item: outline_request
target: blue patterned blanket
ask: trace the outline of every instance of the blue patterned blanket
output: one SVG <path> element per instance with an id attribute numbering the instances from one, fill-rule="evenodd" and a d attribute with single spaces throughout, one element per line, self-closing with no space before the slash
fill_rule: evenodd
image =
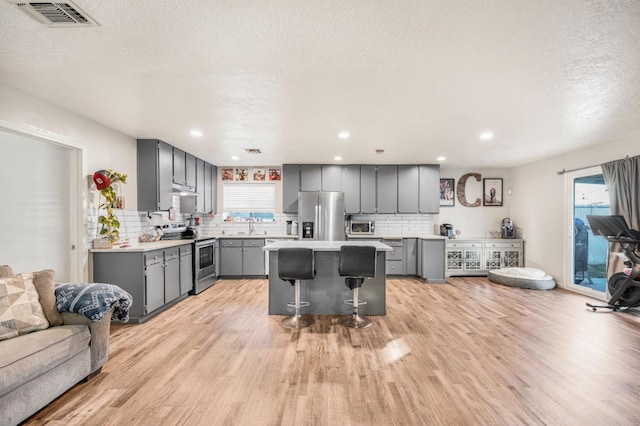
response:
<path id="1" fill-rule="evenodd" d="M 57 309 L 61 312 L 72 312 L 84 315 L 93 322 L 98 322 L 113 308 L 115 308 L 113 313 L 111 319 L 116 321 L 125 322 L 129 321 L 129 309 L 132 303 L 132 296 L 121 288 L 115 285 L 99 283 L 90 283 L 88 284 L 60 284 L 56 286 L 55 292 Z"/>

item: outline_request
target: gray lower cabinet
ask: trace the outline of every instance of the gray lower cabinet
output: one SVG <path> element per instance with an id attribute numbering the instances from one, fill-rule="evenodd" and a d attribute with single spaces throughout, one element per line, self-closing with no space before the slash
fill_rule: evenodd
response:
<path id="1" fill-rule="evenodd" d="M 164 269 L 164 302 L 167 303 L 177 299 L 180 295 L 180 290 L 179 247 L 164 250 L 164 263 L 165 261 Z"/>
<path id="2" fill-rule="evenodd" d="M 445 243 L 444 239 L 422 239 L 419 240 L 417 261 L 418 259 L 418 275 L 427 282 L 440 283 L 445 282 Z"/>
<path id="3" fill-rule="evenodd" d="M 192 245 L 188 245 L 179 247 L 179 256 L 180 264 L 179 268 L 180 272 L 180 295 L 188 294 L 192 290 L 194 286 L 193 261 L 193 250 Z"/>
<path id="4" fill-rule="evenodd" d="M 96 252 L 92 253 L 93 261 L 93 282 L 102 282 L 117 285 L 132 295 L 133 302 L 129 312 L 131 323 L 141 323 L 155 313 L 161 312 L 163 308 L 187 296 L 188 290 L 193 287 L 192 258 L 191 244 L 145 252 L 126 252 L 120 251 Z M 184 249 L 184 263 L 189 262 L 187 267 L 181 268 L 180 249 Z"/>
<path id="5" fill-rule="evenodd" d="M 382 242 L 388 245 L 392 248 L 392 251 L 386 253 L 386 275 L 404 275 L 404 260 L 403 239 L 383 239 Z"/>
<path id="6" fill-rule="evenodd" d="M 262 248 L 265 244 L 265 239 L 253 238 L 250 239 L 220 239 L 219 243 L 220 261 L 220 270 L 219 275 L 222 277 L 238 277 L 265 276 L 264 254 Z"/>
<path id="7" fill-rule="evenodd" d="M 418 275 L 417 263 L 418 241 L 416 238 L 404 238 L 403 241 L 403 245 L 404 275 Z"/>

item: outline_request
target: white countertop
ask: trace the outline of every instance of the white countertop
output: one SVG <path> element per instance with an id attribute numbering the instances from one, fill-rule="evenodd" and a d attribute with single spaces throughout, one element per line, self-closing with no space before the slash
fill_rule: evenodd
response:
<path id="1" fill-rule="evenodd" d="M 263 251 L 275 251 L 282 248 L 310 248 L 316 251 L 339 251 L 342 246 L 370 246 L 375 247 L 377 251 L 392 251 L 391 247 L 378 241 L 320 241 L 298 240 L 292 241 L 280 241 L 269 244 L 263 247 Z"/>

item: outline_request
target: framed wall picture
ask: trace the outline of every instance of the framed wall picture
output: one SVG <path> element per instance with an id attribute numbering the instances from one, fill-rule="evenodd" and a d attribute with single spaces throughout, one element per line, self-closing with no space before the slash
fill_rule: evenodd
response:
<path id="1" fill-rule="evenodd" d="M 442 207 L 453 207 L 455 204 L 455 185 L 454 187 L 455 179 L 440 179 L 440 200 L 439 205 Z"/>
<path id="2" fill-rule="evenodd" d="M 279 169 L 269 169 L 269 181 L 280 181 L 281 179 L 281 170 Z"/>
<path id="3" fill-rule="evenodd" d="M 233 168 L 223 168 L 221 172 L 221 180 L 226 181 L 233 181 L 234 179 L 234 172 Z"/>
<path id="4" fill-rule="evenodd" d="M 235 180 L 238 181 L 247 181 L 248 179 L 248 169 L 246 168 L 236 168 L 235 171 Z"/>
<path id="5" fill-rule="evenodd" d="M 483 192 L 484 196 L 483 205 L 486 206 L 503 206 L 503 178 L 484 178 L 483 181 Z"/>
<path id="6" fill-rule="evenodd" d="M 255 168 L 253 169 L 252 170 L 252 177 L 253 181 L 265 181 L 265 169 L 263 168 Z"/>

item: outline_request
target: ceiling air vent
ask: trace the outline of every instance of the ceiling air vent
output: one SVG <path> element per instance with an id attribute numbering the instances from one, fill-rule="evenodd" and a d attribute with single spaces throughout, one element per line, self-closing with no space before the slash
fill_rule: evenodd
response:
<path id="1" fill-rule="evenodd" d="M 8 2 L 14 4 L 32 18 L 45 25 L 55 27 L 99 26 L 99 24 L 78 7 L 70 1 L 64 2 L 23 2 L 12 0 L 8 0 Z"/>
<path id="2" fill-rule="evenodd" d="M 259 149 L 255 149 L 249 148 L 244 150 L 249 154 L 260 154 L 263 152 Z"/>
<path id="3" fill-rule="evenodd" d="M 383 149 L 376 149 L 375 152 L 377 154 L 383 154 L 385 150 Z"/>

